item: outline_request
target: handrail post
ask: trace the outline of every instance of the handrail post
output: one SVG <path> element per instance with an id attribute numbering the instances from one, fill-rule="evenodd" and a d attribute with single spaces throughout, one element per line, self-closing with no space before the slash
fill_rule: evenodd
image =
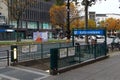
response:
<path id="1" fill-rule="evenodd" d="M 9 50 L 7 50 L 7 64 L 9 67 Z"/>

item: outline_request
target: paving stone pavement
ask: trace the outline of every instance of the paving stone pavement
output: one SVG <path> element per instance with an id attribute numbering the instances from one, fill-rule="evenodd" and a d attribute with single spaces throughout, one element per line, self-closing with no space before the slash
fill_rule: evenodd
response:
<path id="1" fill-rule="evenodd" d="M 24 69 L 16 67 L 1 67 L 0 70 L 0 80 L 40 80 L 44 78 L 49 76 L 49 75 L 44 73 L 32 70 Z"/>
<path id="2" fill-rule="evenodd" d="M 120 51 L 116 52 L 113 52 L 109 54 L 110 56 L 110 58 L 104 60 L 88 65 L 75 69 L 74 69 L 70 71 L 68 71 L 64 73 L 53 76 L 43 72 L 39 71 L 36 68 L 35 70 L 31 68 L 13 67 L 0 67 L 0 80 L 120 80 Z"/>
<path id="3" fill-rule="evenodd" d="M 40 80 L 120 80 L 120 51 L 118 52 L 112 53 L 110 54 L 110 58 L 94 63 L 89 65 L 78 68 L 64 73 L 54 76 L 50 76 L 46 78 Z"/>

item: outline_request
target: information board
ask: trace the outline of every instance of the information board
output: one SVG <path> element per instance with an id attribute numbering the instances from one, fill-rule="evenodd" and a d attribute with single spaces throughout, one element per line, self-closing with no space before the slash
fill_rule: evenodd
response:
<path id="1" fill-rule="evenodd" d="M 75 54 L 75 47 L 72 47 L 68 48 L 68 56 L 74 56 Z"/>
<path id="2" fill-rule="evenodd" d="M 59 49 L 59 57 L 62 58 L 67 57 L 67 48 L 61 48 L 63 49 Z"/>

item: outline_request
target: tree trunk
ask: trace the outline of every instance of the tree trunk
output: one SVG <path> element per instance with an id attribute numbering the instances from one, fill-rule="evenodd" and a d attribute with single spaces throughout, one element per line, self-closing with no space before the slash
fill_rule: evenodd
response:
<path id="1" fill-rule="evenodd" d="M 20 41 L 19 36 L 19 30 L 18 32 L 19 26 L 19 21 L 21 20 L 17 19 L 17 29 L 16 30 L 17 34 L 16 41 L 19 42 Z"/>

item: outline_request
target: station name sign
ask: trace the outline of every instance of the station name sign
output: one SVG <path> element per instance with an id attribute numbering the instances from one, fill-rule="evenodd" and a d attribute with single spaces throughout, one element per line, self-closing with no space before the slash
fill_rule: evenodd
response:
<path id="1" fill-rule="evenodd" d="M 104 35 L 104 30 L 74 30 L 74 35 Z"/>

